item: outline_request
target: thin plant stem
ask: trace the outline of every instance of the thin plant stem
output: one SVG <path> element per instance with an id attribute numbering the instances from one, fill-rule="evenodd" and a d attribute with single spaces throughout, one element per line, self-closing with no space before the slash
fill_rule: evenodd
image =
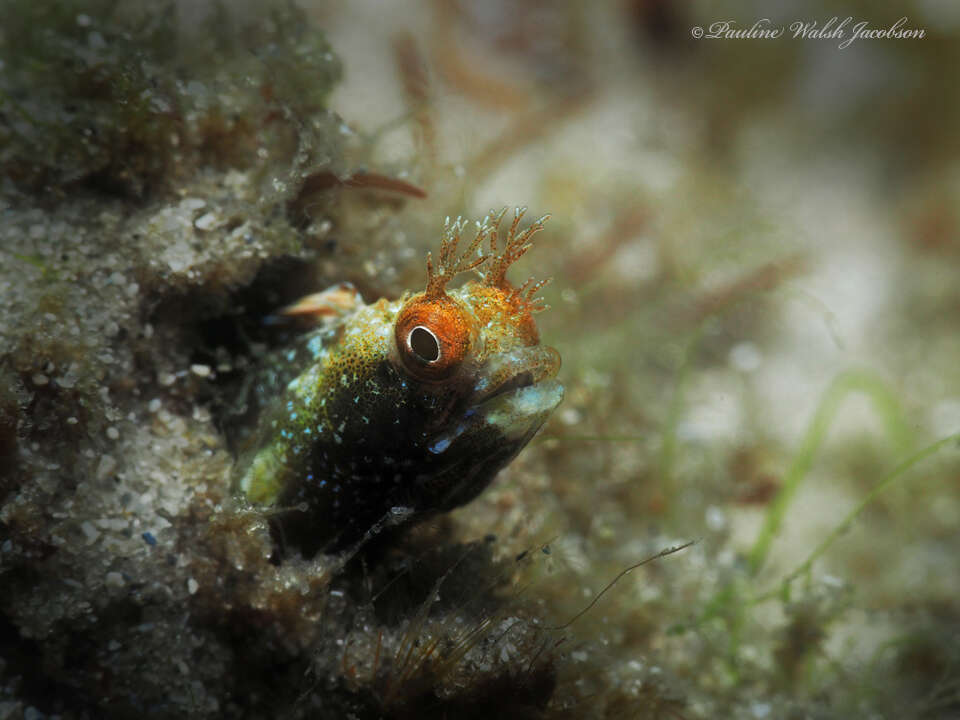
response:
<path id="1" fill-rule="evenodd" d="M 843 373 L 836 377 L 823 396 L 804 437 L 803 441 L 784 477 L 782 487 L 767 511 L 763 526 L 750 552 L 748 562 L 751 575 L 756 575 L 766 560 L 772 543 L 779 532 L 787 512 L 803 480 L 808 474 L 816 454 L 822 445 L 828 429 L 836 415 L 843 400 L 853 392 L 863 393 L 871 400 L 895 448 L 904 452 L 909 446 L 911 441 L 910 433 L 902 418 L 898 402 L 893 394 L 881 380 L 874 375 L 865 371 L 856 370 Z"/>
<path id="2" fill-rule="evenodd" d="M 901 463 L 875 486 L 863 499 L 824 539 L 796 569 L 784 577 L 778 588 L 761 595 L 752 600 L 750 604 L 756 604 L 783 593 L 790 583 L 810 571 L 814 562 L 843 534 L 847 532 L 862 512 L 881 494 L 913 467 L 948 444 L 960 442 L 960 432 L 941 439 L 915 453 Z"/>

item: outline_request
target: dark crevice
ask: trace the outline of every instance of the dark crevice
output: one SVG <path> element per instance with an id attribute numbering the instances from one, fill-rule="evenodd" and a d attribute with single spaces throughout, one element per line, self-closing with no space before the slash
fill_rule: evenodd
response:
<path id="1" fill-rule="evenodd" d="M 17 625 L 4 614 L 0 614 L 0 656 L 4 659 L 9 677 L 4 680 L 8 683 L 13 682 L 18 684 L 18 696 L 26 706 L 32 706 L 46 714 L 60 714 L 69 711 L 76 716 L 82 716 L 85 708 L 91 707 L 84 695 L 74 688 L 55 679 L 45 669 L 45 660 L 49 651 L 49 647 L 29 638 L 23 637 L 18 629 Z"/>

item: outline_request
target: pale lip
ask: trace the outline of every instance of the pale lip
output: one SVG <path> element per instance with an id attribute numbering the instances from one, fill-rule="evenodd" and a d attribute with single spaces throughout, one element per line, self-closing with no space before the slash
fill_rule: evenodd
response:
<path id="1" fill-rule="evenodd" d="M 484 415 L 486 423 L 498 429 L 505 439 L 512 441 L 522 441 L 523 445 L 531 438 L 562 400 L 564 392 L 563 386 L 555 380 L 549 379 L 498 394 L 483 403 L 478 410 Z"/>
<path id="2" fill-rule="evenodd" d="M 538 345 L 516 348 L 489 358 L 478 374 L 470 404 L 474 406 L 480 405 L 495 396 L 514 390 L 532 386 L 555 377 L 560 368 L 561 362 L 559 353 L 552 347 Z"/>
<path id="3" fill-rule="evenodd" d="M 560 367 L 560 356 L 555 349 L 544 346 L 534 346 L 515 349 L 490 358 L 480 373 L 474 388 L 474 392 L 460 421 L 433 439 L 428 448 L 434 454 L 444 453 L 462 435 L 477 435 L 484 428 L 495 431 L 500 440 L 517 444 L 517 451 L 525 445 L 563 399 L 563 386 L 554 379 Z"/>

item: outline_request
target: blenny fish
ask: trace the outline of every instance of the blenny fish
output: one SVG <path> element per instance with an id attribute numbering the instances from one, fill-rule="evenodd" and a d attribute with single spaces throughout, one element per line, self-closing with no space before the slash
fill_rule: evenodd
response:
<path id="1" fill-rule="evenodd" d="M 461 254 L 457 250 L 468 223 L 445 221 L 437 264 L 427 254 L 425 291 L 367 305 L 353 288 L 345 283 L 291 305 L 282 312 L 327 320 L 267 364 L 254 381 L 257 395 L 273 396 L 234 471 L 234 487 L 252 502 L 275 507 L 283 521 L 283 536 L 309 552 L 341 550 L 387 525 L 405 525 L 462 505 L 475 498 L 524 447 L 562 400 L 563 387 L 555 378 L 560 366 L 559 352 L 541 344 L 533 315 L 546 307 L 536 294 L 546 282 L 530 280 L 516 288 L 506 278 L 507 269 L 532 247 L 531 240 L 550 216 L 543 216 L 521 231 L 519 227 L 524 210 L 517 209 L 500 249 L 500 225 L 507 209 L 476 223 L 476 235 Z M 455 276 L 472 271 L 480 277 L 453 290 L 449 286 Z"/>

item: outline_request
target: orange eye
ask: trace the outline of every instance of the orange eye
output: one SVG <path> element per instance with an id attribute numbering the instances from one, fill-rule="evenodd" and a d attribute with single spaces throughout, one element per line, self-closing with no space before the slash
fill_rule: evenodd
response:
<path id="1" fill-rule="evenodd" d="M 395 339 L 400 357 L 406 369 L 417 378 L 424 380 L 441 380 L 450 376 L 462 362 L 470 346 L 470 333 L 468 316 L 451 297 L 427 298 L 423 293 L 410 299 L 399 312 L 395 325 Z"/>

